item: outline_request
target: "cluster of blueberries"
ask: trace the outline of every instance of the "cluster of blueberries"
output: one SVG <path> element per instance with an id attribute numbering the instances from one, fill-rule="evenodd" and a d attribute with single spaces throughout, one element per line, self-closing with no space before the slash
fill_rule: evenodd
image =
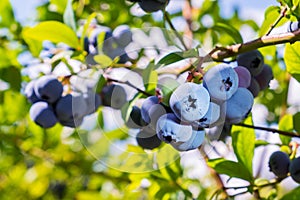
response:
<path id="1" fill-rule="evenodd" d="M 118 58 L 118 63 L 126 63 L 129 59 L 129 58 L 124 48 L 132 41 L 132 32 L 128 25 L 121 25 L 117 27 L 112 31 L 109 27 L 98 25 L 91 25 L 89 33 L 87 37 L 85 37 L 84 44 L 84 49 L 88 54 L 85 61 L 89 64 L 96 64 L 95 59 L 94 61 L 94 56 L 100 54 L 100 53 L 104 54 L 108 56 L 112 59 Z"/>
<path id="2" fill-rule="evenodd" d="M 208 70 L 203 77 L 203 84 L 189 82 L 176 86 L 169 97 L 169 105 L 167 106 L 161 102 L 161 99 L 156 96 L 150 96 L 145 100 L 140 108 L 134 106 L 127 124 L 130 128 L 141 128 L 137 138 L 138 142 L 142 147 L 152 149 L 160 146 L 160 140 L 171 145 L 176 149 L 180 151 L 188 151 L 199 147 L 202 143 L 204 139 L 205 133 L 204 129 L 219 126 L 226 124 L 235 124 L 239 123 L 247 117 L 252 108 L 254 101 L 254 97 L 256 97 L 258 92 L 251 87 L 251 82 L 256 81 L 259 91 L 266 89 L 273 78 L 272 70 L 268 65 L 264 64 L 264 60 L 262 55 L 257 49 L 240 55 L 237 58 L 238 66 L 234 68 L 227 64 L 220 64 L 213 67 Z"/>
<path id="3" fill-rule="evenodd" d="M 85 116 L 89 115 L 97 111 L 97 110 L 101 105 L 105 106 L 109 106 L 116 109 L 120 109 L 126 102 L 126 93 L 123 87 L 113 84 L 104 86 L 100 94 L 95 93 L 93 89 L 89 88 L 86 92 L 81 92 L 73 91 L 70 93 L 64 94 L 64 88 L 61 82 L 53 75 L 46 75 L 34 80 L 33 80 L 27 84 L 24 92 L 27 98 L 32 104 L 30 111 L 30 117 L 35 123 L 44 128 L 49 128 L 54 126 L 58 121 L 61 125 L 74 128 L 81 125 Z M 112 98 L 113 95 L 117 98 Z"/>
<path id="4" fill-rule="evenodd" d="M 257 97 L 260 91 L 267 89 L 269 86 L 270 81 L 274 78 L 272 68 L 268 65 L 264 63 L 264 58 L 262 54 L 257 50 L 253 50 L 245 53 L 240 54 L 237 58 L 237 62 L 239 66 L 243 66 L 247 68 L 248 71 L 240 67 L 235 68 L 237 73 L 241 75 L 238 75 L 243 77 L 239 79 L 240 83 L 241 84 L 245 87 L 250 90 L 254 97 Z"/>
<path id="5" fill-rule="evenodd" d="M 278 178 L 283 179 L 287 177 L 289 173 L 291 177 L 295 182 L 300 183 L 300 157 L 298 157 L 292 160 L 290 160 L 289 156 L 287 153 L 280 151 L 276 151 L 272 153 L 269 159 L 269 165 L 270 171 L 274 173 Z"/>
<path id="6" fill-rule="evenodd" d="M 64 88 L 62 84 L 55 76 L 51 75 L 46 75 L 36 79 L 38 80 L 33 80 L 27 84 L 24 92 L 27 98 L 32 104 L 30 111 L 30 116 L 33 121 L 40 126 L 44 128 L 49 128 L 54 126 L 58 122 L 64 126 L 73 127 L 79 126 L 82 122 L 85 115 L 92 114 L 99 107 L 101 103 L 101 99 L 99 95 L 95 94 L 93 91 L 89 91 L 85 94 L 76 92 L 64 95 L 63 96 Z"/>

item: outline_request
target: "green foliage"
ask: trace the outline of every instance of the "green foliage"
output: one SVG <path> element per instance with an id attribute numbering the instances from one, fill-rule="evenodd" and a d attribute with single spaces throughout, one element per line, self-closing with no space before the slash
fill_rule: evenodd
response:
<path id="1" fill-rule="evenodd" d="M 299 65 L 300 61 L 300 56 L 299 52 L 300 48 L 300 43 L 298 42 L 297 42 L 293 44 L 287 44 L 285 48 L 284 57 L 286 65 L 287 72 L 289 72 L 293 77 L 299 81 L 300 81 Z"/>
<path id="2" fill-rule="evenodd" d="M 145 150 L 134 144 L 134 136 L 136 130 L 129 129 L 122 123 L 127 120 L 133 105 L 146 98 L 147 94 L 156 95 L 158 86 L 166 98 L 176 86 L 158 85 L 159 77 L 169 70 L 169 65 L 177 64 L 184 60 L 195 64 L 199 63 L 199 56 L 204 56 L 215 47 L 243 43 L 242 27 L 246 27 L 263 37 L 280 17 L 283 9 L 288 9 L 276 27 L 280 27 L 290 20 L 295 21 L 300 17 L 299 0 L 278 0 L 281 4 L 268 7 L 265 11 L 265 18 L 260 28 L 252 19 L 242 19 L 237 8 L 227 19 L 221 15 L 219 1 L 204 0 L 201 5 L 189 11 L 177 10 L 170 14 L 171 19 L 186 17 L 190 14 L 190 29 L 185 30 L 197 44 L 185 50 L 179 50 L 181 45 L 174 31 L 164 30 L 162 35 L 169 46 L 177 48 L 158 60 L 152 57 L 144 67 L 139 67 L 138 63 L 145 58 L 146 49 L 142 49 L 130 65 L 118 63 L 118 57 L 113 60 L 103 53 L 100 45 L 94 59 L 97 64 L 80 66 L 80 70 L 87 68 L 108 73 L 115 68 L 124 67 L 139 74 L 144 86 L 144 93 L 138 92 L 118 111 L 109 112 L 102 105 L 94 115 L 95 123 L 88 124 L 86 129 L 71 129 L 57 125 L 49 129 L 44 129 L 36 125 L 28 116 L 30 105 L 24 96 L 24 85 L 30 81 L 31 77 L 24 74 L 28 66 L 22 66 L 19 59 L 22 53 L 30 53 L 42 63 L 51 67 L 51 73 L 64 64 L 71 74 L 59 78 L 68 89 L 70 77 L 78 73 L 72 67 L 74 60 L 85 64 L 87 53 L 84 48 L 84 37 L 89 36 L 91 24 L 95 23 L 113 28 L 126 23 L 132 28 L 141 28 L 145 35 L 150 38 L 150 27 L 164 27 L 165 23 L 161 15 L 140 13 L 136 15 L 131 12 L 136 5 L 130 1 L 120 0 L 83 1 L 75 0 L 51 0 L 37 8 L 38 13 L 34 26 L 25 27 L 17 22 L 9 0 L 2 0 L 0 6 L 0 82 L 8 83 L 8 87 L 0 90 L 0 199 L 80 199 L 208 199 L 216 189 L 209 175 L 199 178 L 193 178 L 193 170 L 202 171 L 207 169 L 206 164 L 220 174 L 224 174 L 232 178 L 238 178 L 249 182 L 250 186 L 243 189 L 258 188 L 257 179 L 253 173 L 253 168 L 261 163 L 253 163 L 255 148 L 272 146 L 271 141 L 258 140 L 254 129 L 237 126 L 232 127 L 230 134 L 232 140 L 230 144 L 218 140 L 234 154 L 235 162 L 223 156 L 213 159 L 201 160 L 203 164 L 192 169 L 184 165 L 181 156 L 191 156 L 187 154 L 181 154 L 169 145 L 165 144 L 151 151 Z M 256 99 L 256 103 L 262 103 L 268 110 L 268 123 L 277 124 L 280 130 L 300 133 L 300 112 L 289 113 L 287 98 L 290 75 L 300 82 L 300 42 L 286 43 L 283 58 L 276 45 L 260 48 L 266 63 L 272 66 L 274 77 L 278 82 L 278 88 L 263 90 Z M 41 56 L 44 41 L 52 42 L 55 47 L 54 53 L 46 58 Z M 298 187 L 283 195 L 282 200 L 298 199 L 300 189 Z M 102 88 L 109 82 L 103 74 L 98 77 L 95 92 L 100 93 Z M 170 72 L 177 78 L 194 67 L 180 71 L 182 65 Z M 110 127 L 111 123 L 116 121 L 115 112 L 119 112 L 122 119 L 118 127 Z M 290 144 L 292 138 L 280 135 L 282 144 L 274 144 L 280 146 Z M 263 193 L 270 199 L 277 198 L 277 189 Z M 98 44 L 103 42 L 105 34 L 99 34 L 97 38 Z M 252 125 L 252 117 L 248 117 L 243 123 Z M 68 45 L 68 50 L 58 48 L 58 44 Z M 157 43 L 154 47 L 158 54 L 165 50 L 157 48 Z M 204 19 L 211 18 L 212 23 L 207 25 Z M 40 69 L 38 77 L 48 69 Z M 208 68 L 215 63 L 205 63 Z M 164 104 L 168 106 L 168 101 L 163 99 Z M 201 76 L 197 81 L 201 82 Z"/>

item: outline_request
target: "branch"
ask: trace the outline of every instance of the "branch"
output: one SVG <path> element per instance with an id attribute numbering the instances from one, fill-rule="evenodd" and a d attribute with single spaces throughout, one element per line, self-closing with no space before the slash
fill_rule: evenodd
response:
<path id="1" fill-rule="evenodd" d="M 239 123 L 241 124 L 235 124 L 236 126 L 240 126 L 248 128 L 250 128 L 258 130 L 268 131 L 273 133 L 277 133 L 283 135 L 292 137 L 296 137 L 300 138 L 300 135 L 298 133 L 294 132 L 289 132 L 276 129 L 264 127 L 249 125 L 250 124 L 245 124 Z"/>
<path id="2" fill-rule="evenodd" d="M 222 48 L 218 47 L 214 48 L 209 54 L 210 54 L 210 58 L 204 57 L 205 61 L 212 61 L 208 59 L 212 59 L 214 61 L 222 62 L 225 58 L 228 58 L 236 56 L 239 54 L 249 51 L 257 49 L 263 47 L 280 44 L 289 43 L 293 43 L 300 40 L 300 29 L 297 30 L 293 32 L 291 32 L 274 35 L 271 35 L 263 36 L 257 39 L 241 44 L 237 44 L 226 47 L 222 47 Z"/>
<path id="3" fill-rule="evenodd" d="M 267 32 L 266 35 L 267 37 L 277 25 L 285 16 L 288 9 L 289 8 L 285 7 L 281 10 L 281 12 L 279 16 L 274 23 L 274 25 L 273 23 Z"/>

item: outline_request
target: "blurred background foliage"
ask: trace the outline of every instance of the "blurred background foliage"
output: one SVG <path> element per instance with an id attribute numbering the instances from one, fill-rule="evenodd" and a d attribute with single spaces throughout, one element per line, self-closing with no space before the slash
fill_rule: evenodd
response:
<path id="1" fill-rule="evenodd" d="M 27 66 L 20 62 L 19 56 L 30 51 L 29 47 L 22 34 L 26 27 L 16 20 L 12 7 L 9 0 L 1 0 L 0 9 L 0 199 L 6 200 L 15 199 L 76 199 L 80 200 L 93 199 L 208 199 L 215 190 L 217 184 L 214 179 L 214 174 L 208 173 L 200 179 L 191 175 L 191 169 L 183 165 L 179 156 L 176 161 L 165 167 L 150 172 L 138 173 L 128 173 L 105 166 L 92 155 L 85 147 L 82 142 L 83 136 L 75 130 L 57 125 L 53 128 L 45 130 L 34 124 L 30 119 L 28 113 L 30 105 L 22 93 L 24 83 L 29 82 L 29 77 L 21 73 Z M 142 28 L 155 26 L 164 27 L 162 13 L 148 14 L 134 11 L 138 8 L 135 4 L 124 0 L 72 0 L 49 0 L 36 7 L 38 15 L 33 23 L 53 20 L 64 23 L 69 24 L 64 17 L 69 10 L 68 4 L 70 4 L 75 23 L 76 29 L 80 27 L 80 20 L 87 19 L 92 13 L 96 13 L 97 23 L 113 29 L 119 25 L 126 24 L 133 28 Z M 217 1 L 204 0 L 201 5 L 195 6 L 186 12 L 188 4 L 183 0 L 177 2 L 181 8 L 170 11 L 172 20 L 179 19 L 184 22 L 183 27 L 189 26 L 188 30 L 182 27 L 179 31 L 184 32 L 198 41 L 201 47 L 208 51 L 218 44 L 224 46 L 243 42 L 245 35 L 240 34 L 240 30 L 246 29 L 258 37 L 260 28 L 255 21 L 241 18 L 238 8 L 228 17 L 221 16 L 219 2 Z M 271 65 L 276 79 L 279 85 L 276 90 L 267 90 L 261 93 L 257 99 L 257 103 L 263 104 L 269 110 L 267 119 L 269 124 L 278 124 L 280 119 L 286 114 L 289 107 L 287 103 L 287 96 L 290 77 L 284 69 L 283 57 L 275 46 L 262 48 L 261 50 L 265 57 L 265 62 Z M 80 55 L 84 55 L 81 49 L 77 49 L 72 57 L 80 59 Z M 203 166 L 196 166 L 194 170 L 209 171 L 203 161 Z M 102 154 L 110 147 L 104 145 Z M 131 147 L 136 151 L 144 151 L 137 147 Z M 121 137 L 120 134 L 116 134 L 116 138 Z"/>

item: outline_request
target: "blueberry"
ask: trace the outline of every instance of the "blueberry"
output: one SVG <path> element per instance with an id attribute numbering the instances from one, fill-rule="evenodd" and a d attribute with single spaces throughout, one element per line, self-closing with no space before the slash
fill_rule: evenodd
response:
<path id="1" fill-rule="evenodd" d="M 121 25 L 117 27 L 116 27 L 113 32 L 112 35 L 114 38 L 114 39 L 118 45 L 118 46 L 122 47 L 126 47 L 131 41 L 132 43 L 132 33 L 129 26 L 127 25 Z"/>
<path id="2" fill-rule="evenodd" d="M 213 102 L 210 102 L 209 104 L 209 108 L 207 112 L 201 119 L 194 122 L 193 121 L 193 126 L 195 126 L 197 128 L 207 128 L 219 120 L 220 116 L 220 106 L 217 104 Z"/>
<path id="3" fill-rule="evenodd" d="M 159 10 L 163 10 L 169 2 L 169 0 L 141 0 L 139 1 L 138 2 L 139 6 L 146 12 L 154 12 Z"/>
<path id="4" fill-rule="evenodd" d="M 238 87 L 242 87 L 247 88 L 250 86 L 251 80 L 251 75 L 248 69 L 242 66 L 238 66 L 233 69 L 237 72 L 235 73 L 237 73 L 239 82 L 238 83 Z"/>
<path id="5" fill-rule="evenodd" d="M 141 109 L 141 115 L 143 120 L 154 130 L 155 130 L 157 121 L 161 116 L 167 113 L 167 112 L 164 106 L 159 102 L 159 98 L 155 96 L 149 96 L 143 103 Z"/>
<path id="6" fill-rule="evenodd" d="M 299 157 L 295 158 L 295 159 L 291 161 L 289 168 L 289 171 L 292 178 L 295 182 L 300 183 L 300 157 Z"/>
<path id="7" fill-rule="evenodd" d="M 34 103 L 41 100 L 42 99 L 38 98 L 34 90 L 34 86 L 36 81 L 34 80 L 30 82 L 26 85 L 24 92 L 25 95 L 30 103 Z"/>
<path id="8" fill-rule="evenodd" d="M 109 85 L 104 87 L 103 88 L 101 92 L 102 101 L 104 106 L 109 106 L 115 109 L 120 109 L 127 101 L 127 96 L 126 92 L 122 86 L 114 84 Z"/>
<path id="9" fill-rule="evenodd" d="M 171 113 L 169 113 L 162 115 L 158 120 L 156 126 L 156 132 L 158 136 L 159 139 L 167 143 L 171 143 L 184 142 L 189 141 L 189 140 L 192 136 L 192 134 L 193 130 L 191 125 L 189 124 L 183 123 L 177 118 L 175 114 Z"/>
<path id="10" fill-rule="evenodd" d="M 143 120 L 141 112 L 141 109 L 139 107 L 135 106 L 133 106 L 131 111 L 130 114 L 130 115 L 127 122 L 126 123 L 127 127 L 132 128 L 140 128 L 147 125 L 147 123 Z"/>
<path id="11" fill-rule="evenodd" d="M 61 96 L 63 92 L 63 85 L 57 79 L 57 78 L 51 75 L 41 76 L 35 83 L 34 86 L 34 91 L 37 97 L 50 103 L 53 103 L 57 101 Z"/>
<path id="12" fill-rule="evenodd" d="M 258 84 L 259 84 L 260 88 L 260 90 L 264 90 L 268 88 L 269 86 L 270 81 L 274 78 L 272 69 L 269 65 L 265 64 L 263 66 L 263 70 L 257 75 L 254 77 Z"/>
<path id="13" fill-rule="evenodd" d="M 193 83 L 184 83 L 175 89 L 170 98 L 170 99 L 169 103 L 171 108 L 178 118 L 184 121 L 188 122 L 192 122 L 200 119 L 205 115 L 209 108 L 210 96 L 207 90 L 201 85 Z"/>
<path id="14" fill-rule="evenodd" d="M 67 120 L 61 120 L 59 121 L 61 125 L 73 128 L 77 127 L 81 125 L 83 121 L 83 117 L 78 117 L 76 118 L 71 118 Z"/>
<path id="15" fill-rule="evenodd" d="M 156 133 L 153 131 L 147 131 L 146 129 L 142 129 L 137 135 L 136 138 L 138 145 L 145 149 L 149 149 L 151 150 L 160 146 L 161 145 L 161 141 L 158 137 Z"/>
<path id="16" fill-rule="evenodd" d="M 260 86 L 256 79 L 255 78 L 251 78 L 251 80 L 250 85 L 247 89 L 252 93 L 253 97 L 257 97 L 259 93 L 261 90 Z"/>
<path id="17" fill-rule="evenodd" d="M 239 66 L 243 66 L 247 68 L 250 72 L 252 76 L 258 75 L 262 70 L 263 69 L 264 59 L 262 54 L 257 50 L 251 50 L 253 51 L 246 52 L 241 54 L 237 56 L 237 62 Z"/>
<path id="18" fill-rule="evenodd" d="M 239 79 L 238 81 L 238 76 L 234 69 L 230 66 L 226 64 L 219 64 L 209 69 L 205 74 L 203 78 L 203 84 L 205 88 L 207 88 L 208 91 L 212 99 L 216 100 L 217 101 L 224 101 L 230 98 L 236 91 L 238 87 Z"/>
<path id="19" fill-rule="evenodd" d="M 251 111 L 254 100 L 253 96 L 249 90 L 245 88 L 238 88 L 238 90 L 233 95 L 226 103 L 226 121 L 230 123 L 231 124 L 235 124 L 240 122 L 246 118 L 250 112 Z"/>
<path id="20" fill-rule="evenodd" d="M 300 27 L 300 25 L 298 21 L 294 21 L 296 22 L 291 22 L 289 23 L 288 32 L 292 32 L 298 30 Z"/>
<path id="21" fill-rule="evenodd" d="M 57 119 L 52 108 L 47 102 L 40 101 L 33 104 L 30 109 L 30 116 L 33 121 L 40 126 L 44 128 L 48 128 L 52 127 L 57 123 Z"/>
<path id="22" fill-rule="evenodd" d="M 205 131 L 203 130 L 193 130 L 192 135 L 188 141 L 182 142 L 175 142 L 170 144 L 177 150 L 180 151 L 187 151 L 197 149 L 203 142 L 205 138 Z"/>
<path id="23" fill-rule="evenodd" d="M 273 152 L 269 159 L 269 165 L 270 171 L 272 171 L 277 177 L 281 178 L 285 178 L 287 175 L 289 171 L 290 161 L 289 156 L 285 153 L 281 151 L 276 151 L 274 152 Z"/>
<path id="24" fill-rule="evenodd" d="M 82 118 L 88 113 L 88 109 L 87 105 L 83 96 L 79 94 L 67 94 L 67 95 L 60 98 L 57 103 L 55 107 L 55 112 L 59 121 L 62 125 L 75 124 L 71 126 L 70 127 L 78 126 L 82 123 Z"/>

